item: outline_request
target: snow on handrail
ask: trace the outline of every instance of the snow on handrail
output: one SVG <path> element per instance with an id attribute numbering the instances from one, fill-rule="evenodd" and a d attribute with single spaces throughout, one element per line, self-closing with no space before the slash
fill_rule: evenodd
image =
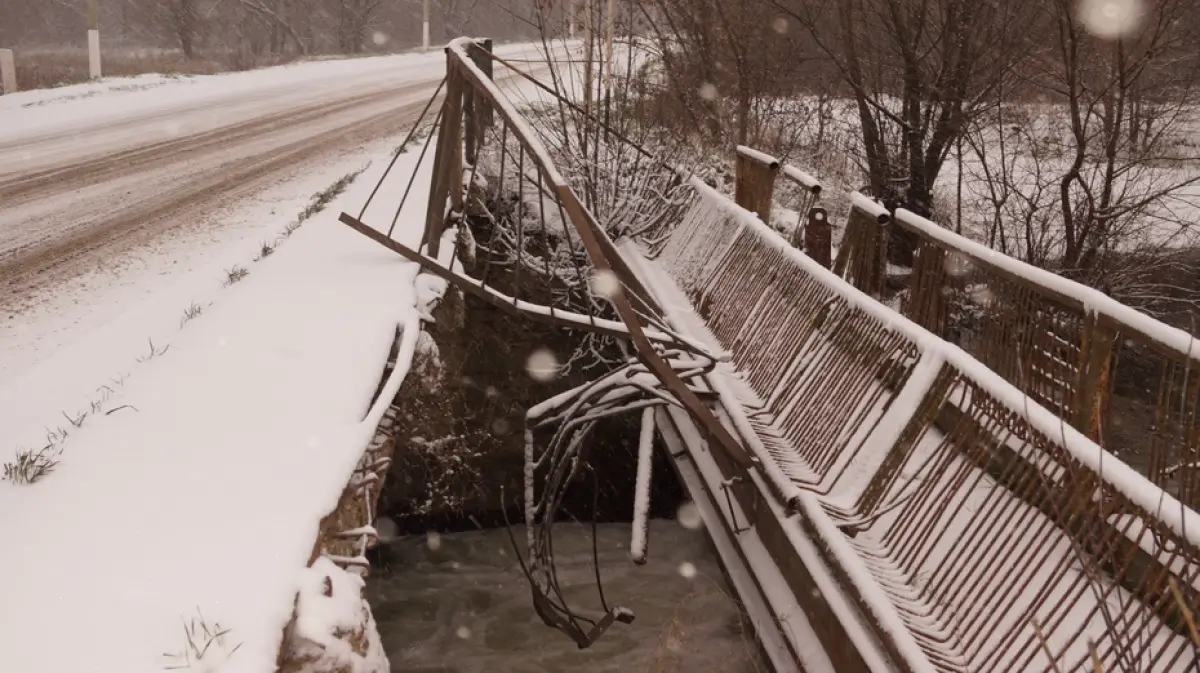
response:
<path id="1" fill-rule="evenodd" d="M 907 318 L 873 299 L 794 248 L 776 232 L 761 222 L 758 218 L 698 179 L 690 182 L 700 195 L 735 218 L 741 228 L 750 231 L 768 245 L 775 247 L 792 263 L 853 306 L 908 337 L 920 351 L 938 353 L 949 364 L 1027 422 L 1033 429 L 1047 437 L 1058 440 L 1065 451 L 1139 508 L 1154 516 L 1181 539 L 1200 548 L 1200 515 L 1182 503 L 1032 399 L 960 348 L 941 339 Z M 906 217 L 912 216 L 906 211 L 898 211 Z"/>
<path id="2" fill-rule="evenodd" d="M 887 224 L 891 218 L 891 213 L 881 204 L 873 200 L 869 197 L 856 191 L 851 194 L 851 206 L 861 211 L 876 219 L 879 224 Z"/>
<path id="3" fill-rule="evenodd" d="M 815 196 L 819 196 L 822 190 L 822 186 L 818 180 L 810 174 L 790 164 L 784 163 L 782 170 L 784 175 L 809 191 Z"/>
<path id="4" fill-rule="evenodd" d="M 781 163 L 780 160 L 768 154 L 743 145 L 736 146 L 737 153 L 746 158 L 774 169 L 778 169 Z"/>
<path id="5" fill-rule="evenodd" d="M 981 262 L 1028 281 L 1082 307 L 1085 312 L 1108 318 L 1119 326 L 1138 333 L 1154 343 L 1183 357 L 1200 363 L 1200 344 L 1194 336 L 1182 330 L 1164 324 L 1119 302 L 1097 290 L 1005 255 L 950 231 L 925 218 L 905 209 L 900 209 L 896 211 L 896 219 L 901 225 Z"/>

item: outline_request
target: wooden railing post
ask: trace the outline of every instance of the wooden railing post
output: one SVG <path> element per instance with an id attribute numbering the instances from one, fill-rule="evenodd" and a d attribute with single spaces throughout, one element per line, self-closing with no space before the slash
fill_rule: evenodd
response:
<path id="1" fill-rule="evenodd" d="M 809 210 L 807 222 L 804 227 L 804 252 L 811 258 L 826 268 L 830 268 L 832 263 L 832 233 L 827 211 L 822 207 L 817 206 Z"/>
<path id="2" fill-rule="evenodd" d="M 1117 332 L 1107 320 L 1099 319 L 1095 313 L 1090 312 L 1086 315 L 1082 338 L 1078 379 L 1072 411 L 1075 417 L 1070 420 L 1076 428 L 1097 443 L 1101 443 L 1103 436 L 1101 424 L 1107 413 L 1111 389 L 1110 380 L 1112 355 Z"/>
<path id="3" fill-rule="evenodd" d="M 884 227 L 890 219 L 884 212 L 868 213 L 856 205 L 851 205 L 842 242 L 832 271 L 847 280 L 860 290 L 875 298 L 881 297 L 886 275 L 887 234 Z"/>
<path id="4" fill-rule="evenodd" d="M 771 156 L 745 146 L 737 146 L 735 199 L 738 205 L 757 214 L 763 222 L 769 225 L 773 198 L 775 175 L 780 166 L 779 160 Z"/>

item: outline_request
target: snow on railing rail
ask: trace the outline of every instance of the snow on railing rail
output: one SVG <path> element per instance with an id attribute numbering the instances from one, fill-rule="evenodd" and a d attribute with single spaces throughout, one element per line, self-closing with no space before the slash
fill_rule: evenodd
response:
<path id="1" fill-rule="evenodd" d="M 1192 335 L 1182 330 L 1162 323 L 1141 312 L 1123 304 L 1095 289 L 1046 270 L 1028 264 L 968 239 L 906 209 L 898 209 L 895 214 L 898 223 L 971 258 L 996 267 L 1049 291 L 1089 313 L 1099 314 L 1165 348 L 1200 365 L 1200 342 Z"/>
<path id="2" fill-rule="evenodd" d="M 799 510 L 863 610 L 873 615 L 877 634 L 908 670 L 925 670 L 930 661 L 956 662 L 945 670 L 1002 671 L 1087 662 L 1089 638 L 1101 643 L 1105 658 L 1129 636 L 1120 625 L 1095 620 L 1113 591 L 1139 622 L 1137 633 L 1153 656 L 1176 662 L 1190 647 L 1178 612 L 1195 603 L 1200 562 L 1200 517 L 960 348 L 883 305 L 799 252 L 756 216 L 697 180 L 691 181 L 699 197 L 657 259 L 703 314 L 718 348 L 729 347 L 756 412 L 744 413 L 732 395 L 720 395 L 729 415 L 762 462 L 763 476 L 783 473 L 803 487 Z M 856 205 L 863 230 L 877 229 L 885 210 L 863 198 Z M 1067 602 L 1069 613 L 1052 619 L 1046 591 Z M 1183 591 L 1185 606 L 1172 599 L 1171 585 Z M 1045 635 L 1055 653 L 1036 644 Z M 1092 558 L 1081 567 L 1077 554 Z"/>
<path id="3" fill-rule="evenodd" d="M 790 245 L 780 234 L 764 224 L 756 217 L 698 179 L 692 179 L 693 186 L 713 204 L 735 217 L 739 225 L 785 255 L 788 261 L 820 282 L 850 304 L 905 334 L 923 352 L 935 352 L 1010 409 L 1024 418 L 1042 434 L 1062 440 L 1065 449 L 1082 464 L 1092 470 L 1148 512 L 1156 515 L 1177 534 L 1200 549 L 1200 516 L 1078 431 L 1065 425 L 1061 419 L 1030 399 L 1021 391 L 960 348 L 945 341 L 904 316 L 890 309 L 830 272 Z M 875 206 L 880 214 L 888 211 L 859 194 L 864 206 Z M 1196 351 L 1200 357 L 1200 346 Z"/>

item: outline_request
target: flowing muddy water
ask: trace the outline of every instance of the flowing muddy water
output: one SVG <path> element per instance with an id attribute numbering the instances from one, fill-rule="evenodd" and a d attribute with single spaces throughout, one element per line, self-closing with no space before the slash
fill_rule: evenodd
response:
<path id="1" fill-rule="evenodd" d="M 752 631 L 731 594 L 705 532 L 684 528 L 675 521 L 654 520 L 650 526 L 648 564 L 636 567 L 629 559 L 629 524 L 600 524 L 597 528 L 598 559 L 607 602 L 632 609 L 637 617 L 631 625 L 616 623 L 589 650 L 579 650 L 567 636 L 544 625 L 533 610 L 530 591 L 504 528 L 397 540 L 382 544 L 382 564 L 374 571 L 366 589 L 393 672 L 418 673 L 746 673 L 770 670 L 758 655 Z M 593 567 L 592 526 L 560 523 L 555 528 L 554 545 L 563 592 L 573 608 L 599 609 Z M 519 547 L 524 545 L 524 527 L 513 528 Z"/>

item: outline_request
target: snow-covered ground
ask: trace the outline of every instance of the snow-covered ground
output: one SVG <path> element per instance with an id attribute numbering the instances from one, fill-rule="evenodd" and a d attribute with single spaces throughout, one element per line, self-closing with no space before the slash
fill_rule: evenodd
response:
<path id="1" fill-rule="evenodd" d="M 11 579 L 0 608 L 0 629 L 7 643 L 0 651 L 0 670 L 34 673 L 67 671 L 104 673 L 157 671 L 173 662 L 162 656 L 185 648 L 181 622 L 199 614 L 229 630 L 228 648 L 242 644 L 222 672 L 271 670 L 320 518 L 332 509 L 376 426 L 366 414 L 399 323 L 415 338 L 416 324 L 412 290 L 416 267 L 336 222 L 338 209 L 357 210 L 385 166 L 391 149 L 385 145 L 372 152 L 372 168 L 331 208 L 306 223 L 240 281 L 216 293 L 212 306 L 155 346 L 171 348 L 134 366 L 127 377 L 67 440 L 56 472 L 30 487 L 0 487 L 0 526 L 8 551 L 0 556 L 0 575 Z M 397 237 L 411 244 L 418 238 L 425 204 L 418 198 L 407 206 Z M 390 222 L 392 200 L 377 200 L 366 215 L 367 222 Z M 389 181 L 402 183 L 417 157 L 413 152 L 402 157 Z M 428 169 L 413 189 L 428 189 Z"/>
<path id="2" fill-rule="evenodd" d="M 381 407 L 369 408 L 398 325 L 406 327 L 400 362 L 382 399 L 399 388 L 417 333 L 413 283 L 418 268 L 335 221 L 342 210 L 357 214 L 401 139 L 393 136 L 313 157 L 254 192 L 98 267 L 75 275 L 33 304 L 0 314 L 0 463 L 12 460 L 17 451 L 53 444 L 58 466 L 32 486 L 0 482 L 0 575 L 11 580 L 0 599 L 0 670 L 27 673 L 144 673 L 181 665 L 189 629 L 204 643 L 203 626 L 229 631 L 213 646 L 222 673 L 273 670 L 283 627 L 291 615 L 296 590 L 313 580 L 304 571 L 321 518 L 333 508 L 375 429 Z M 443 71 L 445 56 L 440 53 L 314 63 L 241 74 L 173 81 L 147 77 L 0 98 L 0 185 L 36 168 L 12 157 L 14 146 L 62 147 L 54 170 L 97 154 L 153 143 L 159 134 L 191 136 L 201 127 L 173 128 L 174 118 L 227 127 L 240 114 L 260 121 L 280 99 L 301 90 L 311 103 L 331 95 L 358 96 L 377 74 L 392 83 L 404 67 L 415 98 L 428 97 Z M 363 220 L 386 229 L 419 153 L 415 149 L 402 156 Z M 431 161 L 427 156 L 394 237 L 414 245 L 424 218 Z M 282 232 L 316 193 L 339 178 L 366 167 L 347 192 L 289 236 Z M 230 285 L 228 271 L 236 266 L 250 273 Z M 529 47 L 501 47 L 505 51 L 534 55 Z M 263 242 L 277 247 L 262 257 Z"/>
<path id="3" fill-rule="evenodd" d="M 190 305 L 204 307 L 221 294 L 225 271 L 239 265 L 248 267 L 263 243 L 271 243 L 319 191 L 399 143 L 397 136 L 372 147 L 349 140 L 292 164 L 259 168 L 259 157 L 244 154 L 244 142 L 216 152 L 199 173 L 188 144 L 173 149 L 171 163 L 139 176 L 137 185 L 98 180 L 79 191 L 67 184 L 63 193 L 45 192 L 25 205 L 0 209 L 0 239 L 27 225 L 40 227 L 50 236 L 60 236 L 90 209 L 107 213 L 96 201 L 114 201 L 117 209 L 143 199 L 152 201 L 177 184 L 186 192 L 210 177 L 236 171 L 251 172 L 262 184 L 225 186 L 230 194 L 205 193 L 202 207 L 177 208 L 152 202 L 143 209 L 157 217 L 155 235 L 146 237 L 142 223 L 119 220 L 104 227 L 133 231 L 103 253 L 69 264 L 49 259 L 45 273 L 0 274 L 0 454 L 43 444 L 48 432 L 73 429 L 64 416 L 76 417 L 124 377 L 153 341 L 158 348 L 169 341 Z M 332 101 L 415 82 L 422 84 L 406 97 L 416 107 L 386 127 L 400 133 L 410 124 L 444 72 L 445 55 L 433 53 L 300 64 L 244 73 L 180 79 L 146 76 L 0 97 L 0 186 L 36 173 L 35 166 L 21 161 L 14 147 L 37 145 L 37 157 L 68 151 L 58 166 L 87 166 L 91 154 L 115 147 L 124 151 L 145 146 L 172 132 L 188 143 L 203 126 L 229 125 L 291 111 L 299 104 Z M 498 53 L 533 55 L 527 45 L 498 46 Z M 0 269 L 19 253 L 0 245 Z M 170 186 L 148 185 L 162 173 L 172 174 Z M 147 81 L 162 84 L 149 90 L 134 86 Z M 66 250 L 76 255 L 81 245 Z"/>

